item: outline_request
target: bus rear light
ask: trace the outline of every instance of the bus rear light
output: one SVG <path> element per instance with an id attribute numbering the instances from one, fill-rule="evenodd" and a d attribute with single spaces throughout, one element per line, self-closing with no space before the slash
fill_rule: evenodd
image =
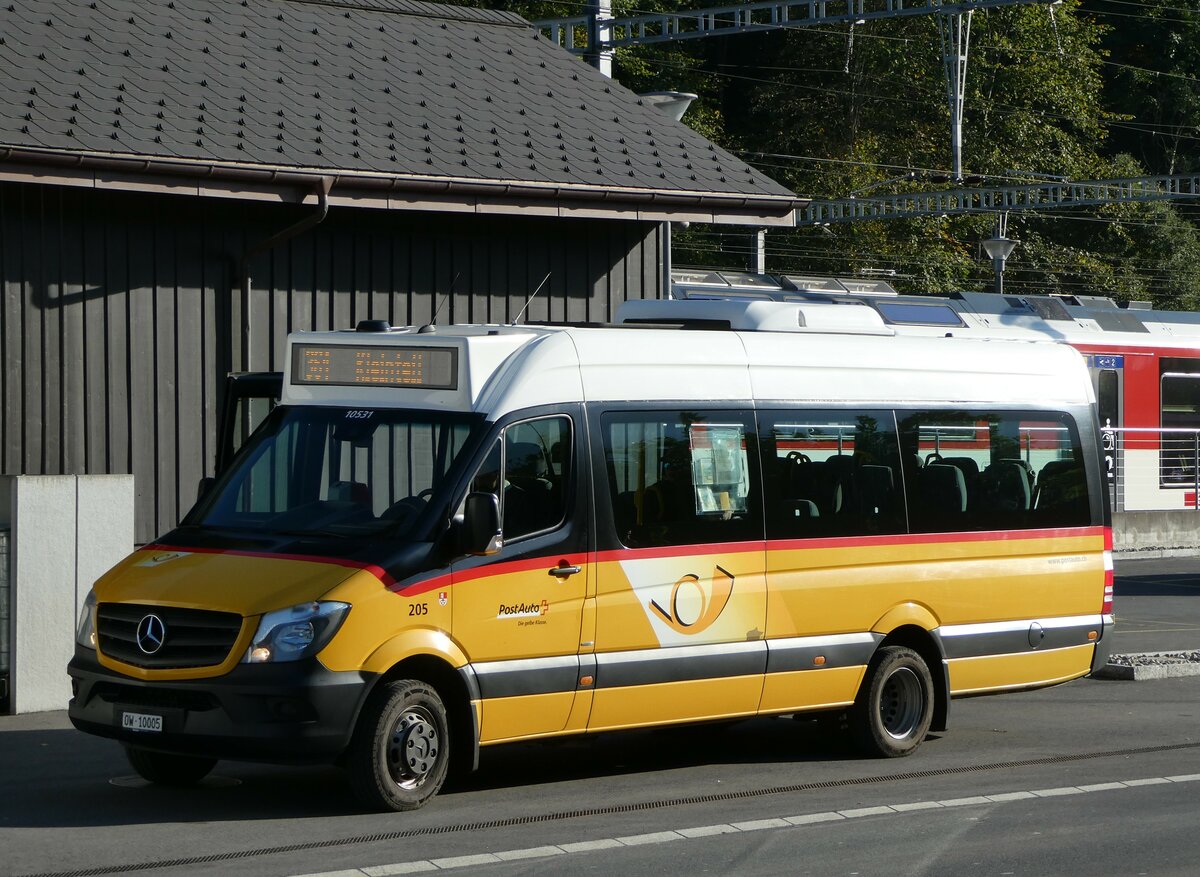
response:
<path id="1" fill-rule="evenodd" d="M 1104 572 L 1104 586 L 1102 608 L 1102 615 L 1111 615 L 1113 611 L 1114 577 L 1113 553 L 1110 549 L 1103 552 Z"/>
<path id="2" fill-rule="evenodd" d="M 1092 642 L 1098 640 L 1099 636 L 1098 631 L 1092 630 L 1087 633 L 1087 639 Z"/>

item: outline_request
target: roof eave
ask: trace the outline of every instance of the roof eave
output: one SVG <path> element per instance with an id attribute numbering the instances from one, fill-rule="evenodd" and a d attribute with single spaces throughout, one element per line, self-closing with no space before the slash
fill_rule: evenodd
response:
<path id="1" fill-rule="evenodd" d="M 619 218 L 658 221 L 691 221 L 746 225 L 793 225 L 795 212 L 809 201 L 790 195 L 697 192 L 684 190 L 443 177 L 298 167 L 284 168 L 263 165 L 0 145 L 0 180 L 34 182 L 115 190 L 156 191 L 166 193 L 291 203 L 316 202 L 315 189 L 322 179 L 330 181 L 330 205 L 403 210 L 436 210 L 490 214 L 534 214 L 598 218 Z"/>

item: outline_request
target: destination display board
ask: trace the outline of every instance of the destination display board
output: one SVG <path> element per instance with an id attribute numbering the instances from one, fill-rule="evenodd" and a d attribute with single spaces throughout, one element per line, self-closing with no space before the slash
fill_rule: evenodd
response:
<path id="1" fill-rule="evenodd" d="M 363 386 L 457 390 L 458 350 L 452 347 L 386 345 L 332 345 L 298 344 L 293 346 L 293 357 L 291 383 L 300 385 Z"/>

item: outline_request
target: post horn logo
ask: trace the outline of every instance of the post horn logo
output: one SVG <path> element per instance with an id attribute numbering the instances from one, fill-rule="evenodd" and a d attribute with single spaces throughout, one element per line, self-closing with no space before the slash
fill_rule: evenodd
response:
<path id="1" fill-rule="evenodd" d="M 709 582 L 702 582 L 698 575 L 688 574 L 679 579 L 673 586 L 667 609 L 654 600 L 649 601 L 649 606 L 661 620 L 678 633 L 690 635 L 700 633 L 712 625 L 720 615 L 728 603 L 732 593 L 735 576 L 717 565 Z"/>

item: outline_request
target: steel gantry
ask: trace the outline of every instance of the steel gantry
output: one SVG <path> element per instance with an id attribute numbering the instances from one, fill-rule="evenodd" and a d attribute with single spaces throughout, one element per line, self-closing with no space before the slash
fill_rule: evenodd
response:
<path id="1" fill-rule="evenodd" d="M 813 201 L 797 212 L 796 225 L 821 225 L 841 222 L 1040 210 L 1122 203 L 1193 199 L 1200 198 L 1200 175 L 1165 175 L 1131 178 L 993 186 L 822 201 Z"/>
<path id="2" fill-rule="evenodd" d="M 1052 10 L 1062 0 L 970 0 L 966 2 L 944 2 L 940 0 L 770 0 L 679 12 L 616 17 L 611 15 L 611 0 L 589 0 L 586 15 L 534 22 L 534 26 L 567 51 L 584 56 L 607 75 L 611 75 L 611 54 L 617 48 L 690 39 L 843 23 L 855 26 L 874 21 L 929 15 L 937 16 L 950 111 L 952 167 L 955 180 L 962 180 L 962 128 L 972 12 L 979 10 L 1022 5 L 1044 5 Z"/>

